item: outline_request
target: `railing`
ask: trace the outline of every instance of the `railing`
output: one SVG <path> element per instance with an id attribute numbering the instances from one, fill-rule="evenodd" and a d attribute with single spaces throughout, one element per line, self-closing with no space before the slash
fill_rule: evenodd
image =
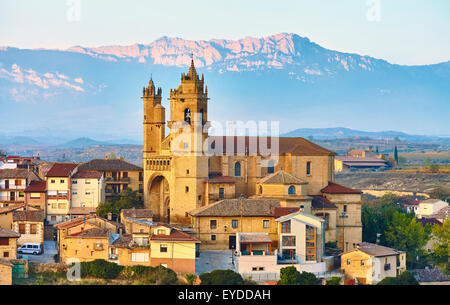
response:
<path id="1" fill-rule="evenodd" d="M 4 186 L 0 186 L 0 191 L 11 190 L 20 190 L 24 191 L 26 187 L 25 185 L 15 186 L 17 185 L 9 185 L 8 187 Z"/>
<path id="2" fill-rule="evenodd" d="M 115 177 L 106 177 L 105 181 L 108 182 L 121 182 L 128 183 L 130 182 L 130 178 L 128 177 L 123 177 L 119 178 Z"/>
<path id="3" fill-rule="evenodd" d="M 275 250 L 270 252 L 265 250 L 252 250 L 251 252 L 249 251 L 241 251 L 240 254 L 242 256 L 248 256 L 252 255 L 257 256 L 265 256 L 274 255 Z"/>

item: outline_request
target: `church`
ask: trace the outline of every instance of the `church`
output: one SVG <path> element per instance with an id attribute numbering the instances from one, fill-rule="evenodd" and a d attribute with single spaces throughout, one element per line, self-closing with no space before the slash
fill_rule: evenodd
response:
<path id="1" fill-rule="evenodd" d="M 303 138 L 236 136 L 208 136 L 208 130 L 212 124 L 208 121 L 208 90 L 203 76 L 198 74 L 192 60 L 189 72 L 181 74 L 181 83 L 178 88 L 170 90 L 170 119 L 166 121 L 165 109 L 162 105 L 162 88 L 156 88 L 152 78 L 147 87 L 143 87 L 144 131 L 143 166 L 144 170 L 144 201 L 146 208 L 151 209 L 156 220 L 163 222 L 190 225 L 193 221 L 192 217 L 196 211 L 217 203 L 240 199 L 245 206 L 246 199 L 258 208 L 258 200 L 266 202 L 275 200 L 280 208 L 296 208 L 326 220 L 326 242 L 336 242 L 339 248 L 345 250 L 353 249 L 362 239 L 361 212 L 361 192 L 334 183 L 334 163 L 335 153 Z M 166 135 L 166 123 L 170 133 Z M 277 155 L 267 153 L 268 149 Z"/>

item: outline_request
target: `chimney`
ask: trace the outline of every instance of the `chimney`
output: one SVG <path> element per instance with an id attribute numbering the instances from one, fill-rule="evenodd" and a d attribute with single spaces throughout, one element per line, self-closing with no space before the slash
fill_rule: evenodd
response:
<path id="1" fill-rule="evenodd" d="M 108 213 L 107 215 L 107 219 L 111 221 L 112 219 L 112 213 Z"/>

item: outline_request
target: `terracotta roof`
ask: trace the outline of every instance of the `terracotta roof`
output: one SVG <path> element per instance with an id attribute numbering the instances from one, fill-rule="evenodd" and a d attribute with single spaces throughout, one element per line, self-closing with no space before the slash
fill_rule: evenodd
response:
<path id="1" fill-rule="evenodd" d="M 23 203 L 20 204 L 16 204 L 12 206 L 4 207 L 0 207 L 0 214 L 6 213 L 18 210 L 18 209 L 22 209 L 27 205 Z"/>
<path id="2" fill-rule="evenodd" d="M 450 277 L 449 276 L 444 274 L 438 269 L 416 269 L 411 271 L 411 272 L 417 280 L 417 281 L 422 282 L 437 282 L 450 281 Z"/>
<path id="3" fill-rule="evenodd" d="M 200 243 L 200 240 L 188 234 L 178 230 L 171 228 L 171 230 L 170 235 L 152 235 L 150 239 L 152 241 L 169 241 L 188 242 L 193 242 Z"/>
<path id="4" fill-rule="evenodd" d="M 274 217 L 277 218 L 299 211 L 299 208 L 297 207 L 275 207 L 274 212 Z"/>
<path id="5" fill-rule="evenodd" d="M 259 183 L 272 184 L 306 184 L 308 183 L 304 180 L 284 171 L 281 170 L 269 175 L 259 180 Z"/>
<path id="6" fill-rule="evenodd" d="M 421 219 L 417 219 L 417 223 L 418 222 L 424 227 L 429 223 L 433 225 L 433 224 L 442 225 L 442 221 L 441 223 L 438 219 L 430 217 L 425 217 L 427 218 L 422 217 Z"/>
<path id="7" fill-rule="evenodd" d="M 336 205 L 335 205 L 326 198 L 321 196 L 314 196 L 313 200 L 312 198 L 312 203 L 311 207 L 315 209 L 337 209 Z"/>
<path id="8" fill-rule="evenodd" d="M 225 199 L 212 204 L 194 210 L 189 212 L 190 215 L 195 216 L 225 216 L 223 217 L 232 216 L 263 216 L 274 217 L 274 208 L 279 206 L 279 201 L 271 199 Z"/>
<path id="9" fill-rule="evenodd" d="M 278 150 L 279 154 L 306 155 L 334 155 L 335 153 L 318 145 L 303 138 L 299 137 L 294 138 L 290 137 L 266 137 L 232 136 L 209 136 L 209 147 L 215 152 L 224 154 L 227 150 L 227 140 L 235 144 L 232 151 L 235 154 L 244 155 L 246 152 L 251 154 L 254 153 L 261 154 L 259 141 L 262 141 L 262 147 L 268 147 L 268 149 L 272 150 L 272 142 L 275 146 L 278 139 Z M 223 145 L 215 145 L 220 143 L 221 141 Z M 239 143 L 243 143 L 242 147 L 236 147 L 242 145 Z M 257 143 L 255 145 L 251 143 Z"/>
<path id="10" fill-rule="evenodd" d="M 122 214 L 124 217 L 139 218 L 152 218 L 153 216 L 152 210 L 148 209 L 122 209 Z"/>
<path id="11" fill-rule="evenodd" d="M 46 177 L 69 177 L 69 176 L 73 170 L 77 167 L 77 164 L 69 163 L 55 163 L 48 172 L 47 171 Z"/>
<path id="12" fill-rule="evenodd" d="M 4 228 L 0 227 L 0 237 L 14 238 L 18 238 L 22 235 L 21 234 Z"/>
<path id="13" fill-rule="evenodd" d="M 109 171 L 140 171 L 144 170 L 140 167 L 123 160 L 117 159 L 94 159 L 90 161 L 85 163 L 84 163 L 79 166 L 80 171 L 86 170 Z"/>
<path id="14" fill-rule="evenodd" d="M 428 200 L 423 200 L 419 203 L 430 204 L 435 204 L 441 202 L 447 203 L 443 201 L 438 199 L 426 199 Z"/>
<path id="15" fill-rule="evenodd" d="M 11 261 L 1 258 L 0 258 L 0 264 L 5 265 L 11 267 L 15 266 L 10 262 Z"/>
<path id="16" fill-rule="evenodd" d="M 329 182 L 328 186 L 327 186 L 321 190 L 322 193 L 335 194 L 361 194 L 362 192 L 358 190 L 352 189 L 338 184 L 331 182 Z"/>
<path id="17" fill-rule="evenodd" d="M 71 207 L 69 210 L 69 214 L 76 215 L 84 215 L 95 214 L 96 212 L 96 208 L 94 207 Z"/>
<path id="18" fill-rule="evenodd" d="M 103 175 L 103 173 L 98 171 L 88 170 L 81 170 L 83 171 L 78 171 L 78 172 L 74 174 L 72 178 L 77 179 L 83 179 L 81 178 L 88 179 L 100 179 Z"/>
<path id="19" fill-rule="evenodd" d="M 0 179 L 23 179 L 34 180 L 38 180 L 38 177 L 31 171 L 29 171 L 25 169 L 19 169 L 15 168 L 17 169 L 1 169 L 0 172 Z"/>
<path id="20" fill-rule="evenodd" d="M 111 233 L 110 229 L 104 228 L 92 228 L 90 229 L 72 234 L 65 236 L 65 238 L 109 238 L 109 237 Z"/>
<path id="21" fill-rule="evenodd" d="M 235 179 L 234 177 L 226 176 L 217 176 L 207 179 L 207 182 L 210 183 L 226 183 L 230 184 L 235 183 Z"/>
<path id="22" fill-rule="evenodd" d="M 381 159 L 373 157 L 361 157 L 343 156 L 336 156 L 335 159 L 345 162 L 349 162 L 360 163 L 358 162 L 365 163 L 381 163 L 385 164 L 388 162 L 383 159 Z"/>
<path id="23" fill-rule="evenodd" d="M 240 234 L 239 235 L 241 244 L 242 243 L 271 243 L 272 241 L 270 237 L 267 233 L 242 233 Z"/>
<path id="24" fill-rule="evenodd" d="M 19 221 L 41 222 L 43 222 L 45 218 L 45 214 L 43 210 L 26 210 L 24 211 L 14 211 L 13 214 L 13 220 L 14 222 Z"/>
<path id="25" fill-rule="evenodd" d="M 111 224 L 115 225 L 116 227 L 120 227 L 121 225 L 119 223 L 105 219 L 100 217 L 95 214 L 92 214 L 81 217 L 76 218 L 63 222 L 54 225 L 54 228 L 60 229 L 64 229 L 73 227 L 83 223 L 85 220 L 96 219 L 102 220 Z"/>
<path id="26" fill-rule="evenodd" d="M 46 192 L 46 188 L 47 184 L 46 181 L 31 181 L 27 188 L 26 186 L 25 192 Z"/>
<path id="27" fill-rule="evenodd" d="M 112 246 L 119 248 L 128 248 L 132 240 L 132 234 L 122 234 L 117 240 L 113 242 Z"/>
<path id="28" fill-rule="evenodd" d="M 366 242 L 362 242 L 357 245 L 357 249 L 369 255 L 376 257 L 388 256 L 401 254 L 403 252 L 398 250 L 382 246 L 379 245 Z"/>

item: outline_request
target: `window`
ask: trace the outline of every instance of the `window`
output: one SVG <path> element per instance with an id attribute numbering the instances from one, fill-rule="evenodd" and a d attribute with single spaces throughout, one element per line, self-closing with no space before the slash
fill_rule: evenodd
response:
<path id="1" fill-rule="evenodd" d="M 191 120 L 191 112 L 189 108 L 187 108 L 186 110 L 185 108 L 184 115 L 184 121 L 190 124 Z"/>
<path id="2" fill-rule="evenodd" d="M 22 184 L 22 180 L 18 179 L 19 180 L 15 180 L 15 185 L 17 186 L 21 186 Z"/>
<path id="3" fill-rule="evenodd" d="M 167 232 L 163 229 L 158 229 L 157 232 L 158 235 L 166 235 L 166 233 L 164 232 Z"/>
<path id="4" fill-rule="evenodd" d="M 130 259 L 134 262 L 148 262 L 149 260 L 149 253 L 132 253 L 132 258 Z"/>
<path id="5" fill-rule="evenodd" d="M 289 220 L 282 223 L 282 233 L 291 233 L 291 221 Z"/>
<path id="6" fill-rule="evenodd" d="M 24 224 L 19 224 L 19 233 L 21 234 L 25 234 L 26 232 L 26 225 Z"/>
<path id="7" fill-rule="evenodd" d="M 40 197 L 40 193 L 31 193 L 30 196 L 30 198 L 35 199 L 39 199 Z"/>
<path id="8" fill-rule="evenodd" d="M 128 178 L 128 172 L 123 172 L 122 177 L 124 178 Z"/>
<path id="9" fill-rule="evenodd" d="M 85 180 L 85 184 L 90 184 L 92 183 L 88 180 Z"/>
<path id="10" fill-rule="evenodd" d="M 239 221 L 237 220 L 232 220 L 232 228 L 238 228 L 239 226 Z"/>
<path id="11" fill-rule="evenodd" d="M 77 184 L 77 180 L 72 180 L 72 184 Z"/>
<path id="12" fill-rule="evenodd" d="M 241 177 L 241 164 L 238 162 L 236 162 L 235 165 L 235 177 Z"/>
<path id="13" fill-rule="evenodd" d="M 288 190 L 288 194 L 291 195 L 296 194 L 296 191 L 294 186 L 290 186 Z"/>
<path id="14" fill-rule="evenodd" d="M 160 247 L 160 252 L 167 252 L 167 245 L 165 244 L 161 244 Z"/>
<path id="15" fill-rule="evenodd" d="M 9 257 L 9 252 L 4 252 L 3 255 L 3 257 L 6 257 L 4 258 Z"/>
<path id="16" fill-rule="evenodd" d="M 316 228 L 306 225 L 306 260 L 309 261 L 315 261 L 316 259 Z"/>
<path id="17" fill-rule="evenodd" d="M 216 235 L 211 235 L 211 240 L 214 241 L 216 240 Z"/>
<path id="18" fill-rule="evenodd" d="M 37 224 L 31 224 L 30 227 L 30 234 L 37 234 Z"/>
<path id="19" fill-rule="evenodd" d="M 19 198 L 24 198 L 25 194 L 23 192 L 19 192 Z"/>
<path id="20" fill-rule="evenodd" d="M 9 238 L 7 238 L 3 237 L 5 238 L 0 238 L 0 246 L 10 245 L 9 244 Z"/>
<path id="21" fill-rule="evenodd" d="M 189 192 L 189 187 L 187 186 L 186 185 L 185 190 L 186 193 Z"/>
<path id="22" fill-rule="evenodd" d="M 259 186 L 259 194 L 262 194 L 263 192 L 263 187 L 261 186 Z"/>
<path id="23" fill-rule="evenodd" d="M 307 176 L 311 175 L 311 163 L 309 160 L 306 165 L 306 175 L 309 175 Z"/>
<path id="24" fill-rule="evenodd" d="M 65 180 L 64 179 L 60 179 L 60 183 L 65 183 Z"/>
<path id="25" fill-rule="evenodd" d="M 264 267 L 258 267 L 258 271 L 264 271 Z"/>
<path id="26" fill-rule="evenodd" d="M 51 182 L 53 185 L 55 182 L 55 180 L 52 179 Z"/>
<path id="27" fill-rule="evenodd" d="M 85 194 L 86 195 L 90 195 L 91 194 L 90 191 L 86 191 Z"/>
<path id="28" fill-rule="evenodd" d="M 344 205 L 343 207 L 343 211 L 346 212 L 347 212 L 347 205 Z"/>
<path id="29" fill-rule="evenodd" d="M 347 265 L 350 265 L 351 263 L 351 261 L 349 260 L 347 260 Z"/>
<path id="30" fill-rule="evenodd" d="M 257 271 L 257 267 L 252 267 L 252 271 Z"/>
<path id="31" fill-rule="evenodd" d="M 269 160 L 268 163 L 268 174 L 273 174 L 274 172 L 274 162 L 271 160 Z"/>
<path id="32" fill-rule="evenodd" d="M 210 228 L 212 229 L 216 229 L 217 227 L 217 220 L 210 220 Z"/>
<path id="33" fill-rule="evenodd" d="M 186 172 L 187 175 L 189 175 L 189 169 L 187 169 Z"/>
<path id="34" fill-rule="evenodd" d="M 77 192 L 72 192 L 72 195 L 77 195 Z"/>
<path id="35" fill-rule="evenodd" d="M 224 199 L 224 188 L 219 188 L 219 197 L 220 199 Z"/>
<path id="36" fill-rule="evenodd" d="M 295 249 L 283 249 L 282 252 L 282 258 L 284 259 L 288 259 L 292 260 L 296 258 L 296 253 Z"/>
<path id="37" fill-rule="evenodd" d="M 263 228 L 269 228 L 270 226 L 270 221 L 268 220 L 263 220 Z"/>
<path id="38" fill-rule="evenodd" d="M 364 267 L 365 263 L 362 259 L 361 264 L 362 267 L 363 265 Z"/>
<path id="39" fill-rule="evenodd" d="M 296 244 L 296 240 L 295 236 L 282 236 L 282 244 L 284 247 L 288 247 L 295 246 Z"/>

